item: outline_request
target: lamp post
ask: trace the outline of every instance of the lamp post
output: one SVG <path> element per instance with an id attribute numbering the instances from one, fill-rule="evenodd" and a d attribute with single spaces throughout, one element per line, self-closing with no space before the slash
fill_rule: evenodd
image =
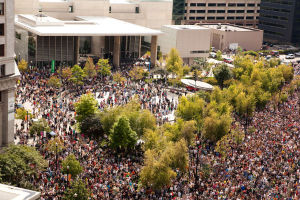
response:
<path id="1" fill-rule="evenodd" d="M 67 187 L 69 184 L 69 164 L 67 167 Z"/>
<path id="2" fill-rule="evenodd" d="M 200 148 L 199 147 L 200 142 L 198 139 L 196 143 L 197 144 L 196 151 L 195 151 L 197 155 L 196 156 L 196 168 L 195 183 L 195 188 L 197 197 L 196 199 L 198 200 L 199 199 L 199 195 L 198 192 L 199 194 L 198 188 L 199 190 L 199 178 L 198 173 L 199 157 L 199 152 Z"/>
<path id="3" fill-rule="evenodd" d="M 58 143 L 56 141 L 56 171 L 58 168 Z"/>

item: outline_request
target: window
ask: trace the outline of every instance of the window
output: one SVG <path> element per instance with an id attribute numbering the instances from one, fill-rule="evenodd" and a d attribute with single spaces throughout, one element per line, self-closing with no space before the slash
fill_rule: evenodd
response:
<path id="1" fill-rule="evenodd" d="M 0 15 L 4 15 L 4 9 L 5 11 L 4 4 L 4 3 L 0 3 Z"/>
<path id="2" fill-rule="evenodd" d="M 254 17 L 252 16 L 248 16 L 245 18 L 249 20 L 250 19 L 254 19 Z"/>
<path id="3" fill-rule="evenodd" d="M 206 18 L 204 17 L 196 17 L 197 20 L 204 20 Z"/>
<path id="4" fill-rule="evenodd" d="M 227 20 L 234 20 L 234 17 L 233 16 L 229 16 L 228 18 L 227 16 Z"/>
<path id="5" fill-rule="evenodd" d="M 196 5 L 196 3 L 190 3 L 191 8 L 192 7 L 195 7 Z"/>
<path id="6" fill-rule="evenodd" d="M 236 13 L 244 13 L 244 10 L 237 10 Z"/>
<path id="7" fill-rule="evenodd" d="M 245 4 L 243 3 L 238 3 L 237 6 L 240 7 L 245 7 Z"/>
<path id="8" fill-rule="evenodd" d="M 208 10 L 208 13 L 216 13 L 216 10 Z"/>
<path id="9" fill-rule="evenodd" d="M 216 3 L 208 3 L 208 6 L 211 7 L 215 7 L 216 5 Z"/>
<path id="10" fill-rule="evenodd" d="M 234 3 L 229 3 L 228 6 L 231 7 L 235 7 L 237 5 Z"/>
<path id="11" fill-rule="evenodd" d="M 187 2 L 186 4 L 185 2 L 185 6 L 188 6 Z"/>
<path id="12" fill-rule="evenodd" d="M 248 3 L 248 7 L 255 7 L 255 4 L 251 3 Z"/>
<path id="13" fill-rule="evenodd" d="M 235 18 L 238 20 L 244 19 L 244 17 L 243 16 L 239 16 Z"/>
<path id="14" fill-rule="evenodd" d="M 205 13 L 205 10 L 197 10 L 197 13 Z"/>
<path id="15" fill-rule="evenodd" d="M 189 52 L 192 54 L 203 53 L 209 53 L 209 51 L 201 50 L 195 50 L 197 51 L 193 51 Z"/>
<path id="16" fill-rule="evenodd" d="M 195 17 L 189 17 L 189 20 L 195 20 Z"/>
<path id="17" fill-rule="evenodd" d="M 254 13 L 254 10 L 247 10 L 247 13 Z"/>
<path id="18" fill-rule="evenodd" d="M 135 7 L 135 13 L 139 13 L 139 7 Z"/>
<path id="19" fill-rule="evenodd" d="M 0 36 L 4 36 L 4 24 L 0 24 Z"/>
<path id="20" fill-rule="evenodd" d="M 224 17 L 216 17 L 217 20 L 224 20 L 226 18 Z"/>
<path id="21" fill-rule="evenodd" d="M 207 20 L 215 20 L 215 17 L 207 17 Z"/>
<path id="22" fill-rule="evenodd" d="M 226 3 L 218 3 L 217 6 L 220 7 L 225 7 L 226 5 Z"/>
<path id="23" fill-rule="evenodd" d="M 5 65 L 3 64 L 4 65 L 0 65 L 0 77 L 5 76 Z"/>
<path id="24" fill-rule="evenodd" d="M 73 13 L 73 6 L 69 6 L 68 11 L 69 13 Z"/>
<path id="25" fill-rule="evenodd" d="M 196 13 L 196 10 L 190 10 L 190 13 Z"/>
<path id="26" fill-rule="evenodd" d="M 112 9 L 110 5 L 109 9 L 109 13 L 111 13 Z"/>
<path id="27" fill-rule="evenodd" d="M 228 10 L 228 13 L 235 13 L 235 10 Z"/>
<path id="28" fill-rule="evenodd" d="M 217 10 L 217 13 L 225 13 L 225 10 Z"/>
<path id="29" fill-rule="evenodd" d="M 205 7 L 206 5 L 206 3 L 197 3 L 197 6 L 200 7 Z"/>
<path id="30" fill-rule="evenodd" d="M 5 53 L 4 52 L 4 44 L 1 44 L 0 47 L 0 57 L 3 57 Z"/>

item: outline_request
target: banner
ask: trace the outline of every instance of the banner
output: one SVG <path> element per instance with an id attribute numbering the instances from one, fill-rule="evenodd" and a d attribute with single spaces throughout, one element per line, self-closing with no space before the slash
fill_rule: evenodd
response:
<path id="1" fill-rule="evenodd" d="M 55 61 L 53 59 L 51 62 L 51 73 L 54 73 L 55 71 Z"/>

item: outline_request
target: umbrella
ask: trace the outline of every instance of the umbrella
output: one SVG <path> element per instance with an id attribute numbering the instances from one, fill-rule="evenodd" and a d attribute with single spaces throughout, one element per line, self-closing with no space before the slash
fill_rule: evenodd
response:
<path id="1" fill-rule="evenodd" d="M 51 136 L 55 136 L 56 134 L 56 133 L 52 131 L 49 133 Z"/>
<path id="2" fill-rule="evenodd" d="M 137 141 L 137 145 L 146 143 L 141 139 L 140 139 L 138 140 Z"/>

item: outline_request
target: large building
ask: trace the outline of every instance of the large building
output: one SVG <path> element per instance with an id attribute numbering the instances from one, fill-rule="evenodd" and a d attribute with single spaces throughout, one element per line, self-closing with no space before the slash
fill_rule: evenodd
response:
<path id="1" fill-rule="evenodd" d="M 261 9 L 259 27 L 260 29 L 264 30 L 264 40 L 273 42 L 286 43 L 286 42 L 291 43 L 295 43 L 300 44 L 300 0 L 286 0 L 282 1 L 266 0 L 262 0 L 261 5 Z"/>
<path id="2" fill-rule="evenodd" d="M 213 47 L 218 50 L 225 51 L 239 47 L 246 50 L 252 50 L 257 51 L 261 49 L 263 40 L 263 31 L 258 29 L 228 24 L 201 24 L 199 25 L 210 29 L 211 31 L 210 43 L 211 47 Z"/>
<path id="3" fill-rule="evenodd" d="M 14 56 L 14 6 L 14 0 L 0 0 L 0 146 L 5 146 L 14 142 L 14 112 L 15 96 L 15 92 L 16 82 L 19 77 L 19 72 L 15 63 Z"/>
<path id="4" fill-rule="evenodd" d="M 192 24 L 201 22 L 206 23 L 229 23 L 238 25 L 247 26 L 257 27 L 259 17 L 260 7 L 260 0 L 186 0 L 185 5 L 185 11 L 183 23 L 188 24 Z"/>
<path id="5" fill-rule="evenodd" d="M 16 0 L 16 13 L 18 16 L 16 19 L 16 53 L 30 62 L 39 66 L 43 65 L 49 66 L 53 61 L 58 65 L 65 63 L 77 63 L 79 59 L 77 54 L 87 54 L 103 58 L 110 58 L 114 65 L 118 66 L 124 61 L 138 58 L 141 54 L 142 46 L 147 48 L 153 52 L 152 60 L 151 64 L 155 64 L 157 35 L 160 34 L 160 29 L 163 25 L 172 23 L 172 1 L 168 0 L 158 0 L 154 1 L 150 0 L 112 0 L 108 1 L 104 0 Z"/>
<path id="6" fill-rule="evenodd" d="M 158 40 L 158 44 L 163 55 L 168 54 L 172 48 L 176 48 L 183 60 L 187 64 L 192 64 L 195 58 L 204 57 L 208 57 L 210 48 L 210 37 L 211 33 L 209 28 L 193 25 L 166 25 L 161 29 L 164 34 L 161 35 Z"/>

